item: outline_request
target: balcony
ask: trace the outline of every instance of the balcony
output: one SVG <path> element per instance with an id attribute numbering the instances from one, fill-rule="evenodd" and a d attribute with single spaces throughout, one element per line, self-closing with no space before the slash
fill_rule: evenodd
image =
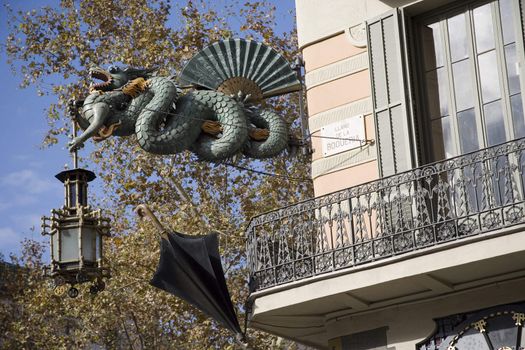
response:
<path id="1" fill-rule="evenodd" d="M 300 285 L 302 281 L 310 281 L 360 267 L 377 266 L 381 260 L 390 258 L 387 262 L 442 250 L 464 245 L 493 234 L 503 235 L 517 231 L 511 227 L 525 223 L 524 209 L 525 179 L 524 175 L 525 157 L 525 139 L 518 139 L 507 143 L 425 166 L 272 211 L 253 218 L 247 230 L 247 246 L 251 293 L 262 295 L 270 288 L 276 290 L 289 284 Z"/>

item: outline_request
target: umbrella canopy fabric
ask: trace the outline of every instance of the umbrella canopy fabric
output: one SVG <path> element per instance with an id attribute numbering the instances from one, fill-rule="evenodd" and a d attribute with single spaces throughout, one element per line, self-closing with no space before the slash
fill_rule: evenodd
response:
<path id="1" fill-rule="evenodd" d="M 164 290 L 187 301 L 224 326 L 235 334 L 242 334 L 240 326 L 233 307 L 224 276 L 218 248 L 218 241 L 216 233 L 200 236 L 192 236 L 174 232 L 168 234 L 161 239 L 161 252 L 158 267 L 150 283 L 157 288 Z"/>

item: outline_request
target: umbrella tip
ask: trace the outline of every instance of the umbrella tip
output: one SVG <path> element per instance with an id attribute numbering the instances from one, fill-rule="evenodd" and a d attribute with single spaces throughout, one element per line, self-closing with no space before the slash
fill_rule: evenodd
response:
<path id="1" fill-rule="evenodd" d="M 139 204 L 135 209 L 135 211 L 141 221 L 146 216 L 150 218 L 153 222 L 153 223 L 160 232 L 159 235 L 164 239 L 167 235 L 167 231 L 157 218 L 149 208 L 148 206 L 144 204 Z"/>
<path id="2" fill-rule="evenodd" d="M 148 208 L 145 204 L 141 204 L 135 207 L 134 211 L 141 220 L 146 216 L 148 211 L 152 212 Z"/>

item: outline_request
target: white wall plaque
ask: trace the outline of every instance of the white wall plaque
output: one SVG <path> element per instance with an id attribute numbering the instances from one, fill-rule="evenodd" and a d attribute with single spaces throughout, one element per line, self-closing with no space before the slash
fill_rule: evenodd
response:
<path id="1" fill-rule="evenodd" d="M 364 115 L 359 115 L 357 116 L 351 117 L 341 121 L 329 124 L 321 128 L 320 132 L 322 139 L 322 149 L 324 157 L 332 155 L 362 146 L 365 142 L 366 137 L 365 132 Z"/>

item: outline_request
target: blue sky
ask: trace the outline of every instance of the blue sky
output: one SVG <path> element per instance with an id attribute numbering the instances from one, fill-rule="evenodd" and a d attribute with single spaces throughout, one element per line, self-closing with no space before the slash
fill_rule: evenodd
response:
<path id="1" fill-rule="evenodd" d="M 60 207 L 63 201 L 62 184 L 53 177 L 70 160 L 64 145 L 47 149 L 39 149 L 47 128 L 45 110 L 53 101 L 53 97 L 45 96 L 39 98 L 35 89 L 31 87 L 24 89 L 19 89 L 20 77 L 14 76 L 6 62 L 6 56 L 2 49 L 1 55 L 0 70 L 3 86 L 0 98 L 0 110 L 2 125 L 0 132 L 0 251 L 6 258 L 10 252 L 19 253 L 21 240 L 26 237 L 42 240 L 40 233 L 40 216 L 49 213 L 50 209 Z M 4 42 L 7 32 L 5 6 L 6 1 L 2 1 L 1 14 L 0 40 Z M 41 5 L 43 1 L 24 1 L 15 3 L 16 8 L 30 9 Z"/>
<path id="2" fill-rule="evenodd" d="M 39 148 L 47 129 L 46 108 L 55 101 L 54 96 L 38 96 L 35 88 L 29 87 L 21 90 L 18 86 L 22 77 L 13 75 L 7 62 L 6 54 L 1 49 L 0 72 L 3 85 L 0 96 L 0 111 L 2 124 L 0 128 L 0 252 L 6 258 L 11 253 L 20 254 L 20 241 L 27 237 L 42 241 L 46 240 L 40 234 L 40 216 L 47 215 L 52 208 L 59 208 L 63 203 L 63 185 L 53 176 L 64 169 L 66 163 L 71 165 L 71 159 L 67 151 L 65 138 L 59 145 L 44 149 Z M 5 4 L 9 3 L 14 9 L 30 10 L 48 4 L 58 4 L 55 0 L 35 0 L 13 1 L 1 0 L 0 17 L 0 41 L 4 43 L 7 33 Z M 276 17 L 278 25 L 277 31 L 282 32 L 290 29 L 294 19 L 290 13 L 294 8 L 294 0 L 273 0 L 278 7 Z M 233 26 L 240 19 L 234 18 Z M 94 186 L 100 185 L 95 179 Z"/>

